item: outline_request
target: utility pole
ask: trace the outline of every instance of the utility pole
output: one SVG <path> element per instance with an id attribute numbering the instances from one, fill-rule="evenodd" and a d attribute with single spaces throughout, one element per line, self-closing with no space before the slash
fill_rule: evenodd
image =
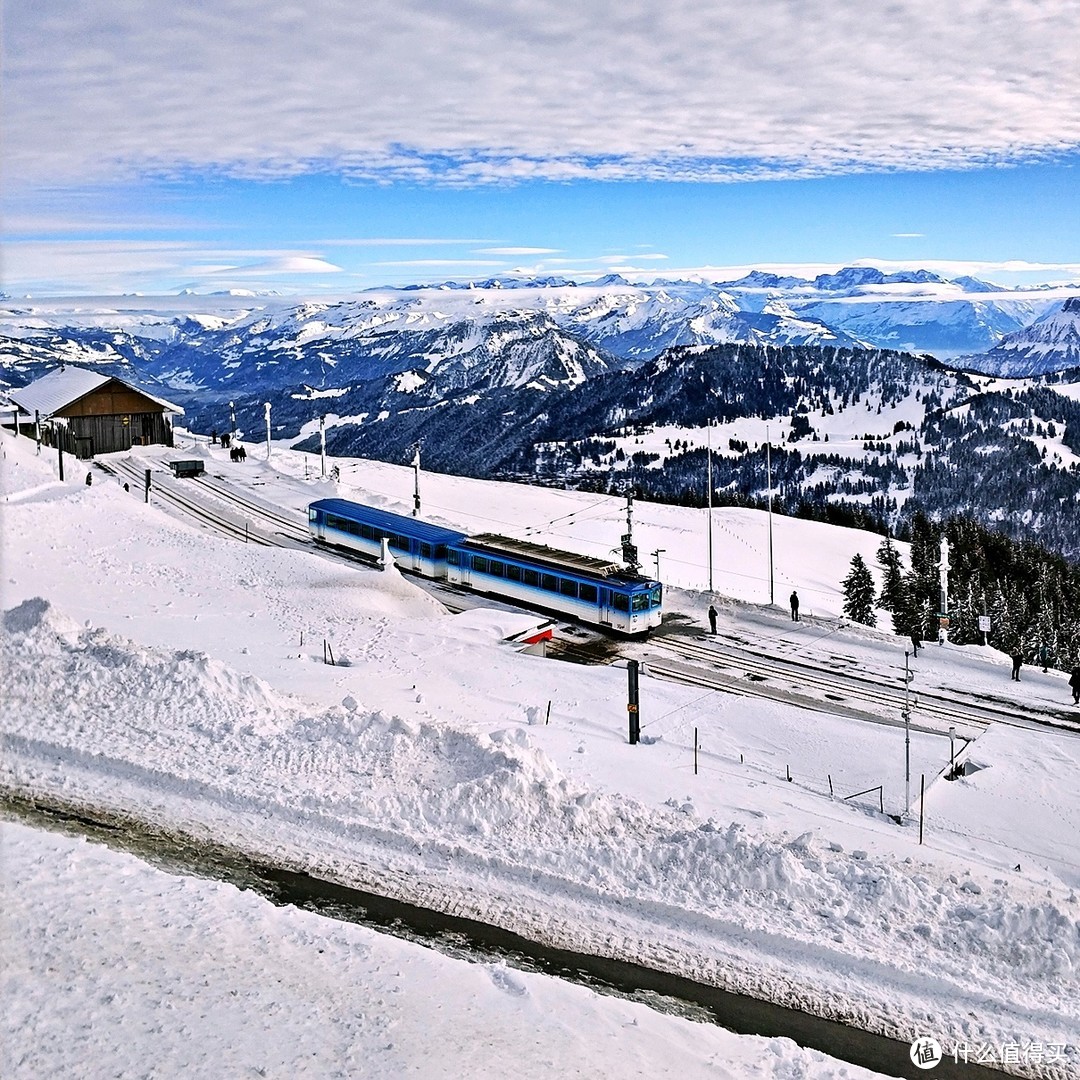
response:
<path id="1" fill-rule="evenodd" d="M 949 548 L 947 538 L 943 535 L 941 539 L 939 572 L 940 586 L 940 598 L 941 606 L 939 610 L 939 642 L 948 642 L 948 590 Z"/>
<path id="2" fill-rule="evenodd" d="M 266 456 L 268 462 L 271 456 L 271 402 L 264 402 L 266 433 Z"/>
<path id="3" fill-rule="evenodd" d="M 628 719 L 629 723 L 628 738 L 631 745 L 639 744 L 640 738 L 639 683 L 639 663 L 635 658 L 627 661 L 628 687 Z"/>
<path id="4" fill-rule="evenodd" d="M 911 711 L 910 700 L 910 684 L 913 678 L 909 665 L 909 653 L 905 651 L 905 689 L 904 706 L 902 712 L 905 728 L 905 797 L 902 817 L 906 817 L 910 803 L 910 715 Z"/>
<path id="5" fill-rule="evenodd" d="M 320 447 L 321 469 L 321 478 L 326 479 L 326 452 L 325 423 L 326 417 L 324 413 L 320 417 Z"/>
<path id="6" fill-rule="evenodd" d="M 234 401 L 229 401 L 230 413 L 230 444 L 235 440 L 236 432 L 236 422 Z"/>
<path id="7" fill-rule="evenodd" d="M 41 447 L 40 410 L 35 409 L 35 422 L 36 455 L 40 455 Z"/>
<path id="8" fill-rule="evenodd" d="M 60 482 L 64 480 L 64 470 L 63 451 L 61 433 L 58 427 L 54 423 L 54 431 L 57 439 L 58 457 L 59 478 Z"/>
<path id="9" fill-rule="evenodd" d="M 712 424 L 711 417 L 707 421 L 707 524 L 708 546 L 708 592 L 712 592 L 714 587 L 713 566 L 713 525 L 712 502 L 713 491 L 712 468 L 711 429 Z"/>
<path id="10" fill-rule="evenodd" d="M 769 601 L 771 606 L 774 602 L 774 568 L 773 545 L 772 506 L 771 457 L 771 442 L 769 432 L 769 427 L 767 424 L 766 429 L 767 494 L 768 550 L 769 574 Z"/>
<path id="11" fill-rule="evenodd" d="M 414 498 L 413 517 L 419 517 L 421 510 L 421 502 L 419 482 L 420 482 L 420 446 L 418 442 L 412 463 L 414 471 Z"/>
<path id="12" fill-rule="evenodd" d="M 667 549 L 657 549 L 652 554 L 655 561 L 656 580 L 660 582 L 660 555 L 664 553 Z"/>
<path id="13" fill-rule="evenodd" d="M 633 542 L 632 529 L 632 513 L 633 497 L 632 493 L 627 493 L 626 520 L 626 533 L 621 537 L 622 557 L 631 573 L 638 573 L 640 569 L 640 563 L 638 557 L 638 549 Z"/>

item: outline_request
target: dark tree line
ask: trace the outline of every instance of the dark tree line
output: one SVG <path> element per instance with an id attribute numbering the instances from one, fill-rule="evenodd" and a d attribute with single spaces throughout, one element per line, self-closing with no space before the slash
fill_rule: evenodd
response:
<path id="1" fill-rule="evenodd" d="M 979 616 L 990 617 L 987 644 L 1010 654 L 1020 652 L 1029 663 L 1038 660 L 1045 649 L 1049 664 L 1067 670 L 1080 663 L 1080 568 L 1029 541 L 1017 541 L 958 515 L 937 524 L 919 512 L 913 518 L 909 529 L 910 557 L 906 568 L 894 543 L 886 537 L 878 549 L 876 560 L 881 569 L 882 585 L 874 604 L 868 599 L 866 581 L 870 573 L 860 558 L 844 580 L 845 613 L 855 620 L 872 626 L 875 605 L 891 612 L 894 632 L 935 641 L 938 636 L 941 600 L 940 577 L 941 537 L 949 544 L 948 599 L 948 639 L 958 644 L 982 644 L 984 637 L 979 627 Z"/>

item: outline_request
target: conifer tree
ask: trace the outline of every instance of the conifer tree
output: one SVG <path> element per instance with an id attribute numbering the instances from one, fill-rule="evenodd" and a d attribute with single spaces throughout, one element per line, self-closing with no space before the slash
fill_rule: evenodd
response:
<path id="1" fill-rule="evenodd" d="M 857 553 L 852 558 L 850 571 L 842 583 L 844 599 L 843 611 L 846 616 L 859 623 L 870 626 L 876 626 L 876 616 L 874 611 L 876 591 L 872 575 L 861 555 Z"/>
<path id="2" fill-rule="evenodd" d="M 890 537 L 886 537 L 876 552 L 876 561 L 883 569 L 883 582 L 877 605 L 895 614 L 903 600 L 903 590 L 901 558 Z"/>

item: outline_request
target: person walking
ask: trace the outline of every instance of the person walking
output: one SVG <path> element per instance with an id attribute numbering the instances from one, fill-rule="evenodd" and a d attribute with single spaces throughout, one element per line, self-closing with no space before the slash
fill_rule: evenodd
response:
<path id="1" fill-rule="evenodd" d="M 913 650 L 913 657 L 917 658 L 919 649 L 922 645 L 922 641 L 919 632 L 916 630 L 911 633 L 910 638 Z"/>
<path id="2" fill-rule="evenodd" d="M 708 615 L 710 626 L 710 631 L 714 636 L 717 632 L 717 624 L 718 612 L 714 605 L 710 605 L 708 611 Z"/>
<path id="3" fill-rule="evenodd" d="M 1020 681 L 1020 671 L 1023 660 L 1022 652 L 1018 649 L 1011 654 L 1012 666 L 1012 673 L 1011 677 L 1012 681 Z"/>
<path id="4" fill-rule="evenodd" d="M 1040 661 L 1043 673 L 1047 673 L 1048 669 L 1049 653 L 1049 648 L 1044 644 L 1040 645 L 1039 654 L 1039 661 Z"/>
<path id="5" fill-rule="evenodd" d="M 1080 704 L 1080 665 L 1076 665 L 1072 670 L 1069 685 L 1072 690 L 1074 704 Z"/>
<path id="6" fill-rule="evenodd" d="M 791 610 L 791 615 L 792 621 L 800 622 L 799 609 L 799 598 L 796 591 L 793 590 L 789 599 Z"/>

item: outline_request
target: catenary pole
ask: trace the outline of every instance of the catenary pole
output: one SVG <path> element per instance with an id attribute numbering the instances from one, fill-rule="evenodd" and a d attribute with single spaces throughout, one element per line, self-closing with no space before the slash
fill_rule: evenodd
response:
<path id="1" fill-rule="evenodd" d="M 774 602 L 774 566 L 773 543 L 772 504 L 771 459 L 771 442 L 768 424 L 766 430 L 767 491 L 768 552 L 769 570 L 769 601 L 771 606 Z"/>
<path id="2" fill-rule="evenodd" d="M 708 548 L 708 591 L 712 593 L 714 585 L 713 554 L 713 518 L 712 505 L 713 491 L 711 434 L 712 421 L 710 417 L 707 421 L 707 526 Z"/>
<path id="3" fill-rule="evenodd" d="M 321 478 L 326 479 L 326 449 L 325 426 L 326 416 L 324 414 L 320 416 L 320 449 L 321 471 Z"/>
<path id="4" fill-rule="evenodd" d="M 414 471 L 414 496 L 413 517 L 419 517 L 421 512 L 420 481 L 420 447 L 418 443 L 417 445 L 412 463 Z"/>

